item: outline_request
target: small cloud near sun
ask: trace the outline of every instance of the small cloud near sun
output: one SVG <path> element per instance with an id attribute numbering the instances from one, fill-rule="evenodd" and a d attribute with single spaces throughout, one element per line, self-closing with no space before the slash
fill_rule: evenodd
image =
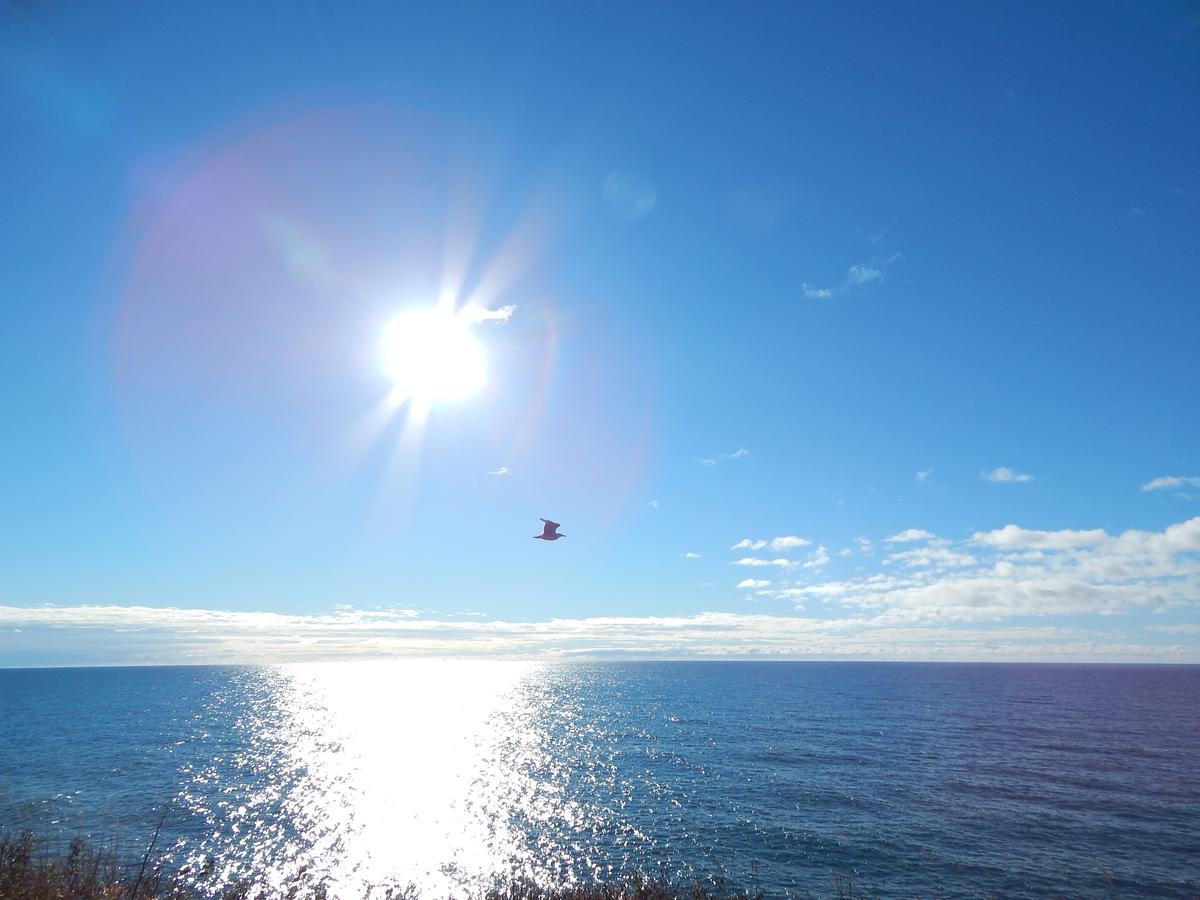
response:
<path id="1" fill-rule="evenodd" d="M 876 257 L 867 262 L 857 263 L 850 266 L 843 282 L 839 285 L 832 288 L 824 288 L 806 283 L 801 284 L 803 296 L 808 299 L 827 299 L 868 285 L 885 283 L 888 268 L 901 258 L 901 252 L 896 252 L 887 257 Z M 876 239 L 871 243 L 879 243 Z"/>
<path id="2" fill-rule="evenodd" d="M 732 460 L 745 458 L 751 455 L 749 450 L 744 447 L 740 447 L 729 453 L 720 453 L 718 458 L 704 458 L 700 459 L 700 464 L 707 467 L 712 467 L 718 465 L 718 459 L 723 460 Z"/>
<path id="3" fill-rule="evenodd" d="M 506 305 L 496 309 L 489 309 L 480 306 L 468 305 L 461 310 L 459 315 L 472 324 L 479 324 L 485 322 L 507 323 L 517 309 L 516 305 Z"/>
<path id="4" fill-rule="evenodd" d="M 981 478 L 988 481 L 1000 483 L 1021 482 L 1028 482 L 1033 480 L 1033 476 L 1026 473 L 1021 473 L 1007 467 L 1001 466 L 989 472 L 981 472 Z"/>
<path id="5" fill-rule="evenodd" d="M 498 469 L 489 471 L 488 474 L 492 476 L 507 476 L 511 474 L 510 469 L 506 466 L 500 466 Z"/>

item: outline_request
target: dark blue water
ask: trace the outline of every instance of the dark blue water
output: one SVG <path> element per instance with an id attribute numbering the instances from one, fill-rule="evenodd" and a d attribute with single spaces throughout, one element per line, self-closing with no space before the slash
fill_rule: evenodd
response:
<path id="1" fill-rule="evenodd" d="M 465 892 L 495 873 L 516 873 L 546 882 L 585 881 L 641 870 L 781 895 L 828 896 L 840 876 L 867 893 L 912 896 L 1048 895 L 1193 896 L 1200 894 L 1200 667 L 1074 666 L 851 663 L 647 663 L 550 666 L 496 663 L 403 662 L 296 667 L 0 670 L 0 830 L 30 825 L 63 839 L 77 833 L 112 839 L 136 857 L 165 812 L 160 844 L 177 864 L 208 872 L 195 883 L 212 891 L 243 877 L 277 889 L 301 872 L 327 880 L 333 896 L 362 896 L 364 884 L 415 882 L 428 897 Z"/>

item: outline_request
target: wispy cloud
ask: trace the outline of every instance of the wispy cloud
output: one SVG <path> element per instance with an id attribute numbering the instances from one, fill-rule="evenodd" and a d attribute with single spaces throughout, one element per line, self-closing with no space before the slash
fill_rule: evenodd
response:
<path id="1" fill-rule="evenodd" d="M 688 551 L 684 553 L 684 558 L 689 559 L 696 559 L 701 558 L 701 554 L 692 551 Z"/>
<path id="2" fill-rule="evenodd" d="M 990 471 L 981 472 L 981 478 L 988 481 L 1001 483 L 1010 482 L 1028 482 L 1033 480 L 1033 476 L 1025 473 L 1021 473 L 1007 467 L 1002 466 Z"/>
<path id="3" fill-rule="evenodd" d="M 506 466 L 500 466 L 499 468 L 488 472 L 489 475 L 494 476 L 507 476 L 511 474 L 510 469 Z"/>
<path id="4" fill-rule="evenodd" d="M 902 543 L 931 540 L 937 538 L 934 534 L 925 530 L 913 528 L 909 528 L 889 536 L 884 539 L 886 543 Z"/>
<path id="5" fill-rule="evenodd" d="M 796 565 L 794 561 L 784 558 L 767 559 L 752 557 L 744 557 L 731 563 L 735 565 L 749 567 L 768 567 L 772 566 L 784 568 L 790 568 Z"/>
<path id="6" fill-rule="evenodd" d="M 1163 625 L 1147 625 L 1145 630 L 1153 632 L 1171 634 L 1196 635 L 1200 636 L 1200 624 L 1188 623 L 1183 624 Z"/>
<path id="7" fill-rule="evenodd" d="M 847 283 L 853 285 L 861 285 L 884 281 L 884 276 L 883 271 L 878 267 L 872 264 L 857 264 L 850 267 L 847 274 Z"/>
<path id="8" fill-rule="evenodd" d="M 731 452 L 719 454 L 719 460 L 733 460 L 745 458 L 751 455 L 750 451 L 744 447 L 740 447 Z M 718 463 L 718 458 L 701 458 L 700 463 L 704 466 L 716 466 Z"/>
<path id="9" fill-rule="evenodd" d="M 1200 488 L 1200 477 L 1190 476 L 1162 476 L 1153 479 L 1141 486 L 1141 490 L 1145 492 L 1174 489 L 1186 487 Z"/>
<path id="10" fill-rule="evenodd" d="M 870 260 L 854 264 L 849 267 L 841 285 L 834 287 L 822 287 L 806 283 L 801 284 L 802 295 L 807 299 L 829 299 L 839 294 L 886 281 L 886 274 L 890 266 L 901 259 L 901 253 L 897 252 L 885 257 L 875 257 Z"/>
<path id="11" fill-rule="evenodd" d="M 976 562 L 976 558 L 968 553 L 958 552 L 943 546 L 926 546 L 912 549 L 891 554 L 885 559 L 885 563 L 898 563 L 908 567 L 915 568 L 931 567 L 940 569 L 949 568 L 959 568 L 972 565 Z"/>
<path id="12" fill-rule="evenodd" d="M 1156 631 L 1161 635 L 1200 635 L 1200 625 L 1192 623 L 1186 623 L 1178 625 L 1146 625 L 1146 631 Z"/>
<path id="13" fill-rule="evenodd" d="M 748 578 L 743 580 L 735 586 L 739 589 L 755 589 L 769 587 L 772 583 L 768 580 Z"/>
<path id="14" fill-rule="evenodd" d="M 756 550 L 761 549 L 767 546 L 767 541 L 762 539 L 754 540 L 748 538 L 744 538 L 732 546 L 730 550 L 738 550 L 745 549 Z"/>
<path id="15" fill-rule="evenodd" d="M 653 499 L 648 502 L 647 506 L 652 509 L 659 509 L 659 500 Z"/>
<path id="16" fill-rule="evenodd" d="M 915 480 L 919 482 L 926 482 L 933 472 L 933 468 L 932 467 L 928 469 L 916 472 L 914 476 Z"/>
<path id="17" fill-rule="evenodd" d="M 776 537 L 769 540 L 744 538 L 732 546 L 731 550 L 758 550 L 768 547 L 775 552 L 782 552 L 810 545 L 811 541 L 802 537 L 790 535 Z"/>

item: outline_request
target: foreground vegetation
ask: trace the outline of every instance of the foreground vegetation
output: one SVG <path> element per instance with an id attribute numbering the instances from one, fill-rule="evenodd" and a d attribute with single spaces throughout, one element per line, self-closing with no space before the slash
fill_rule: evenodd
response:
<path id="1" fill-rule="evenodd" d="M 138 864 L 120 863 L 113 847 L 96 847 L 77 837 L 63 854 L 41 846 L 32 831 L 26 831 L 15 838 L 0 837 L 0 898 L 7 900 L 198 900 L 202 894 L 185 880 L 186 872 L 169 869 L 159 860 L 152 859 L 153 842 Z M 500 880 L 478 896 L 477 900 L 765 900 L 761 889 L 753 894 L 723 890 L 699 883 L 675 887 L 660 879 L 634 877 L 621 881 L 600 885 L 547 887 L 523 880 Z M 222 900 L 273 900 L 274 895 L 251 883 L 238 883 L 221 892 Z M 323 884 L 301 880 L 281 895 L 296 900 L 326 900 L 328 892 Z M 368 891 L 367 900 L 418 900 L 419 894 L 413 887 L 382 886 Z M 830 896 L 845 898 L 861 897 L 851 879 L 835 877 L 830 886 Z"/>
<path id="2" fill-rule="evenodd" d="M 16 839 L 0 837 L 0 899 L 9 900 L 40 900 L 52 898 L 67 898 L 83 900 L 141 900 L 145 898 L 187 898 L 191 896 L 177 876 L 165 878 L 159 866 L 151 864 L 148 852 L 135 872 L 119 863 L 112 848 L 97 848 L 78 838 L 72 841 L 66 854 L 54 854 L 40 847 L 32 831 L 25 831 Z"/>

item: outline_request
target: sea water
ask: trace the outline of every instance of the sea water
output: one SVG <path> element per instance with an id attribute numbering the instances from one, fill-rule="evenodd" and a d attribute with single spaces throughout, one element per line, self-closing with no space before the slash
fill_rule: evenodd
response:
<path id="1" fill-rule="evenodd" d="M 720 662 L 548 664 L 417 660 L 287 666 L 0 670 L 0 835 L 31 827 L 53 843 L 84 835 L 139 860 L 158 829 L 155 849 L 209 894 L 242 880 L 282 893 L 290 884 L 324 882 L 331 896 L 362 896 L 370 885 L 416 885 L 424 898 L 470 894 L 505 876 L 555 884 L 613 879 L 635 873 L 781 896 L 829 896 L 852 878 L 856 890 L 888 896 L 1197 895 L 1200 891 L 1200 667 L 1061 665 Z"/>

